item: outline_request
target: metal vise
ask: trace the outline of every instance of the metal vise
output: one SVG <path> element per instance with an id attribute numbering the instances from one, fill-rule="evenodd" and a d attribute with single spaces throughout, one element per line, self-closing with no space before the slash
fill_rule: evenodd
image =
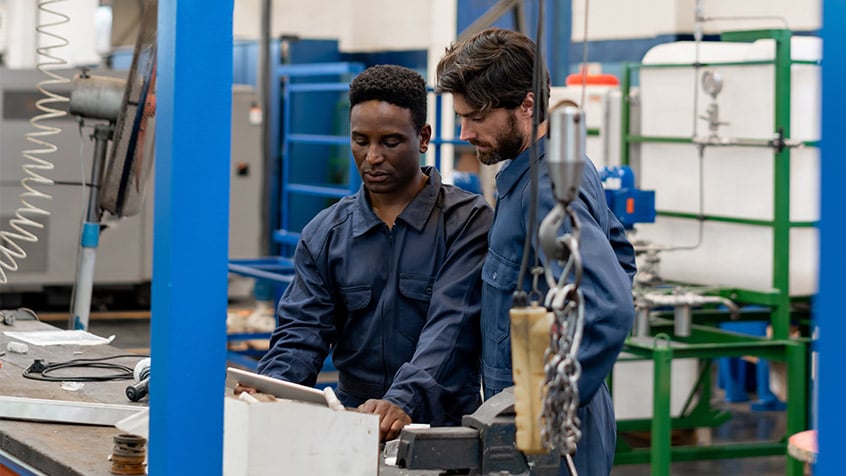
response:
<path id="1" fill-rule="evenodd" d="M 473 414 L 464 416 L 460 427 L 411 428 L 402 429 L 397 450 L 397 465 L 412 470 L 438 470 L 478 475 L 497 474 L 544 476 L 558 475 L 561 458 L 557 452 L 538 455 L 525 455 L 516 448 L 516 433 L 513 386 L 488 400 Z"/>

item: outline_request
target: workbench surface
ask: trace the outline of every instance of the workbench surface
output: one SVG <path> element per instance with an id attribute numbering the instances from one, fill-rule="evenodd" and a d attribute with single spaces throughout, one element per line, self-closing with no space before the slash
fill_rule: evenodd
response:
<path id="1" fill-rule="evenodd" d="M 28 465 L 51 476 L 90 476 L 111 475 L 111 464 L 108 459 L 114 447 L 114 436 L 121 433 L 116 427 L 110 427 L 0 419 L 0 450 Z M 27 354 L 12 353 L 6 350 L 8 341 L 18 341 L 5 335 L 5 331 L 57 330 L 53 326 L 37 321 L 18 321 L 12 326 L 0 324 L 0 350 L 7 353 L 0 357 L 0 395 L 8 396 L 69 401 L 129 405 L 136 405 L 141 409 L 146 406 L 146 398 L 139 403 L 130 402 L 125 395 L 125 388 L 133 381 L 127 380 L 103 382 L 88 382 L 78 391 L 63 390 L 58 382 L 38 381 L 24 378 L 21 373 L 32 364 L 35 359 L 43 359 L 47 362 L 62 362 L 79 358 L 99 358 L 129 353 L 107 345 L 82 346 L 70 345 L 37 346 L 29 344 Z M 140 357 L 108 360 L 133 369 Z M 97 369 L 73 368 L 67 373 L 91 375 Z"/>
<path id="2" fill-rule="evenodd" d="M 107 460 L 114 448 L 114 436 L 122 432 L 113 427 L 0 419 L 0 450 L 48 476 L 111 476 L 111 463 Z M 37 321 L 17 321 L 13 326 L 0 324 L 0 350 L 6 353 L 0 357 L 0 395 L 53 400 L 129 405 L 136 405 L 141 409 L 147 405 L 147 398 L 138 403 L 130 402 L 125 395 L 125 388 L 133 381 L 86 382 L 83 388 L 77 391 L 62 390 L 59 382 L 46 382 L 24 378 L 21 373 L 32 364 L 35 359 L 44 359 L 47 363 L 63 362 L 74 359 L 105 357 L 129 353 L 118 348 L 107 345 L 84 346 L 76 345 L 41 346 L 30 345 L 26 355 L 6 351 L 6 344 L 10 341 L 18 341 L 5 335 L 5 331 L 57 330 L 56 327 Z M 386 476 L 434 476 L 442 473 L 436 470 L 409 470 L 386 465 L 381 457 L 379 474 Z M 109 360 L 132 368 L 142 356 Z M 75 374 L 91 374 L 91 369 L 69 369 Z"/>

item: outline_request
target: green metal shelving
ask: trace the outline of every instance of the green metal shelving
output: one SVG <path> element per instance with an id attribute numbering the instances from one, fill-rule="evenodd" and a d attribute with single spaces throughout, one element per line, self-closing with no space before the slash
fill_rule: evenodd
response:
<path id="1" fill-rule="evenodd" d="M 792 304 L 809 301 L 807 296 L 790 298 L 790 232 L 792 228 L 816 226 L 816 222 L 790 222 L 790 147 L 773 147 L 774 187 L 772 221 L 664 211 L 657 212 L 659 216 L 696 220 L 717 221 L 773 228 L 773 261 L 772 290 L 716 289 L 710 294 L 726 297 L 740 304 L 759 307 L 755 314 L 770 321 L 772 328 L 772 337 L 745 336 L 717 329 L 713 324 L 720 321 L 719 312 L 712 312 L 706 324 L 696 312 L 691 337 L 672 337 L 673 321 L 660 318 L 654 320 L 650 329 L 651 337 L 630 337 L 624 350 L 635 360 L 652 360 L 654 365 L 654 389 L 653 416 L 651 420 L 619 421 L 619 431 L 652 430 L 651 446 L 647 449 L 634 449 L 623 443 L 619 445 L 615 462 L 621 464 L 651 462 L 651 475 L 669 475 L 671 461 L 731 458 L 771 455 L 786 455 L 787 475 L 802 475 L 803 464 L 786 454 L 786 436 L 808 429 L 808 339 L 791 337 Z M 710 408 L 710 372 L 703 371 L 696 389 L 698 401 L 694 407 L 692 394 L 681 417 L 671 418 L 670 411 L 671 361 L 678 358 L 695 358 L 704 363 L 701 369 L 710 368 L 711 358 L 753 356 L 786 363 L 788 368 L 787 397 L 787 434 L 779 440 L 696 447 L 673 447 L 670 442 L 671 430 L 677 428 L 714 427 L 726 421 L 727 415 Z M 787 30 L 757 30 L 722 34 L 722 41 L 749 42 L 761 39 L 773 39 L 776 45 L 774 61 L 727 62 L 703 64 L 633 64 L 625 66 L 621 87 L 623 92 L 621 162 L 629 165 L 631 145 L 643 143 L 695 144 L 692 137 L 649 137 L 630 134 L 631 105 L 629 99 L 633 71 L 648 68 L 677 68 L 681 67 L 774 65 L 775 104 L 774 133 L 786 141 L 791 135 L 790 125 L 791 65 L 818 63 L 791 60 L 791 32 Z M 817 142 L 804 142 L 805 146 L 816 146 Z"/>

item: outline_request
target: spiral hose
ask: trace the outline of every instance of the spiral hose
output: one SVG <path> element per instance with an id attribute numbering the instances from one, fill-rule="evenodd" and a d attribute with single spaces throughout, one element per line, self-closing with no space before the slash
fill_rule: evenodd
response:
<path id="1" fill-rule="evenodd" d="M 36 86 L 43 97 L 36 102 L 36 107 L 42 113 L 30 120 L 33 130 L 25 134 L 26 140 L 34 144 L 34 148 L 23 151 L 24 162 L 22 168 L 24 175 L 20 182 L 24 190 L 19 197 L 21 205 L 9 221 L 10 231 L 0 231 L 0 284 L 7 283 L 7 271 L 12 272 L 18 269 L 18 260 L 26 259 L 27 255 L 20 242 L 34 243 L 38 242 L 38 236 L 33 232 L 44 228 L 41 218 L 49 216 L 50 212 L 36 203 L 40 200 L 50 200 L 52 196 L 38 188 L 53 185 L 53 180 L 42 174 L 54 170 L 54 165 L 47 157 L 57 151 L 57 146 L 46 139 L 50 136 L 60 134 L 63 129 L 45 124 L 44 122 L 66 116 L 66 112 L 51 106 L 57 103 L 67 103 L 70 99 L 47 89 L 58 84 L 65 84 L 71 81 L 49 70 L 68 64 L 66 60 L 54 54 L 52 50 L 68 46 L 69 40 L 49 30 L 70 21 L 68 16 L 49 7 L 53 4 L 67 0 L 43 0 L 39 4 L 41 22 L 49 14 L 59 18 L 51 22 L 40 23 L 36 28 L 40 39 L 47 38 L 54 40 L 50 45 L 38 47 L 37 52 L 41 60 L 36 68 L 50 79 L 41 80 Z"/>

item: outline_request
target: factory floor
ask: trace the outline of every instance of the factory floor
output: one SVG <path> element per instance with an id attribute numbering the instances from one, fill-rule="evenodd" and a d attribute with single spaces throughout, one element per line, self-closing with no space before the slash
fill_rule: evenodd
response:
<path id="1" fill-rule="evenodd" d="M 729 411 L 734 416 L 731 420 L 719 427 L 705 432 L 705 438 L 710 437 L 714 443 L 725 441 L 752 441 L 764 439 L 771 439 L 784 435 L 786 420 L 785 412 L 752 412 L 747 404 L 729 404 L 722 400 L 722 390 L 714 389 L 715 406 Z M 688 476 L 721 474 L 726 475 L 742 475 L 753 474 L 761 476 L 785 475 L 786 457 L 774 456 L 725 460 L 699 461 L 674 463 L 671 467 L 671 474 Z M 116 335 L 113 345 L 138 352 L 148 352 L 150 339 L 150 323 L 148 319 L 139 318 L 125 319 L 101 319 L 93 318 L 90 324 L 90 332 L 105 337 Z M 617 476 L 650 476 L 650 466 L 645 464 L 615 466 L 612 475 Z M 674 435 L 674 437 L 689 438 L 691 443 L 695 443 L 697 437 L 703 437 L 700 430 L 700 435 Z M 53 324 L 61 327 L 64 323 L 54 322 Z"/>

